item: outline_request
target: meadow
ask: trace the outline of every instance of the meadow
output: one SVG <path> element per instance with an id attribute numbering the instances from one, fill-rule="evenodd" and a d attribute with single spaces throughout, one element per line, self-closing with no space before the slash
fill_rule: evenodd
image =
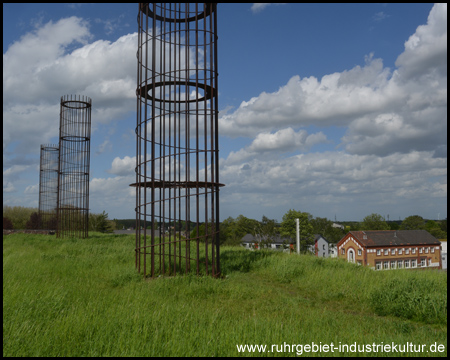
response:
<path id="1" fill-rule="evenodd" d="M 260 250 L 251 251 L 235 247 L 221 247 L 222 278 L 218 279 L 206 276 L 186 275 L 145 280 L 134 268 L 134 236 L 91 233 L 88 239 L 61 240 L 49 235 L 14 234 L 3 237 L 3 356 L 295 356 L 300 344 L 335 345 L 335 350 L 302 353 L 310 356 L 447 356 L 447 273 L 443 271 L 375 271 L 336 259 L 321 259 L 310 256 Z M 368 344 L 389 345 L 390 350 L 372 347 L 370 352 L 353 352 L 354 347 Z M 239 352 L 237 345 L 267 345 L 266 351 Z M 405 352 L 392 352 L 395 344 L 400 347 L 407 345 Z M 418 352 L 406 344 L 423 345 Z"/>

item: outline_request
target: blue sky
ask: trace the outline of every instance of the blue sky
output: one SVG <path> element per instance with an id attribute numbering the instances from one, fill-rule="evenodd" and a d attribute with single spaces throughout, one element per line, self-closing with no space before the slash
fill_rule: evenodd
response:
<path id="1" fill-rule="evenodd" d="M 260 220 L 263 215 L 279 220 L 290 209 L 308 212 L 314 216 L 340 220 L 359 220 L 374 212 L 394 220 L 417 214 L 430 219 L 447 218 L 447 8 L 444 4 L 218 4 L 220 181 L 227 186 L 221 190 L 221 219 L 242 215 Z M 93 103 L 92 120 L 90 200 L 91 212 L 108 212 L 111 218 L 134 218 L 134 191 L 127 185 L 134 182 L 136 101 L 137 4 L 3 4 L 3 204 L 38 207 L 39 165 L 39 144 L 58 143 L 59 103 L 61 95 L 78 94 L 90 96 Z"/>

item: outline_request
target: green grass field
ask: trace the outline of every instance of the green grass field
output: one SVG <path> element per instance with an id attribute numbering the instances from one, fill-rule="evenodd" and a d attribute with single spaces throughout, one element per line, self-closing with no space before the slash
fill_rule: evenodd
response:
<path id="1" fill-rule="evenodd" d="M 295 356 L 301 345 L 316 344 L 324 345 L 333 343 L 336 349 L 325 352 L 303 352 L 304 356 L 447 356 L 447 273 L 440 271 L 412 271 L 404 270 L 377 272 L 335 259 L 318 259 L 312 256 L 248 250 L 230 247 L 221 248 L 222 279 L 191 275 L 145 280 L 136 271 L 134 265 L 134 236 L 91 234 L 88 239 L 59 240 L 53 236 L 21 234 L 8 235 L 3 237 L 3 356 Z M 237 345 L 267 345 L 266 352 L 238 352 Z M 399 350 L 406 345 L 407 352 L 387 352 L 373 345 L 397 345 Z M 371 352 L 351 352 L 357 346 L 372 346 Z M 444 352 L 430 352 L 438 345 L 446 347 Z"/>

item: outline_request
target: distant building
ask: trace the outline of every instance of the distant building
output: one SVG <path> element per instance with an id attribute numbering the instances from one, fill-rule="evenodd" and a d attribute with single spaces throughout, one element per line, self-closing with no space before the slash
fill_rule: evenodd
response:
<path id="1" fill-rule="evenodd" d="M 333 223 L 332 226 L 334 228 L 339 228 L 343 230 L 344 230 L 344 226 L 340 224 L 336 223 Z"/>
<path id="2" fill-rule="evenodd" d="M 290 243 L 290 239 L 286 238 L 281 238 L 279 234 L 271 239 L 268 244 L 262 245 L 266 248 L 268 248 L 282 251 Z M 257 249 L 261 247 L 260 239 L 258 235 L 254 236 L 251 234 L 246 234 L 241 240 L 241 245 L 248 249 Z"/>
<path id="3" fill-rule="evenodd" d="M 430 268 L 438 269 L 442 267 L 441 260 L 441 242 L 424 230 L 386 230 L 382 231 L 351 231 L 344 236 L 337 244 L 338 257 L 343 258 L 350 262 L 366 265 L 376 270 L 401 269 Z"/>
<path id="4" fill-rule="evenodd" d="M 314 237 L 314 245 L 310 245 L 307 247 L 310 252 L 314 254 L 315 254 L 315 256 L 324 258 L 326 257 L 330 257 L 329 245 L 331 245 L 329 243 L 323 236 L 319 234 L 315 234 Z"/>

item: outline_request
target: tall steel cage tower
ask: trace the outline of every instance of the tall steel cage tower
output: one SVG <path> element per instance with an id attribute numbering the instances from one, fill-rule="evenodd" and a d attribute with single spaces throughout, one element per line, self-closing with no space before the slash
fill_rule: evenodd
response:
<path id="1" fill-rule="evenodd" d="M 61 97 L 60 110 L 59 170 L 58 183 L 58 216 L 57 237 L 69 237 L 74 236 L 84 238 L 88 237 L 89 197 L 90 146 L 91 128 L 91 99 L 84 96 L 68 96 Z"/>
<path id="2" fill-rule="evenodd" d="M 59 153 L 59 146 L 50 144 L 48 145 L 41 145 L 40 152 L 40 166 L 39 189 L 39 213 L 41 220 L 43 229 L 56 230 L 57 222 L 57 207 L 58 185 L 58 175 Z"/>
<path id="3" fill-rule="evenodd" d="M 137 140 L 136 155 L 136 183 L 130 185 L 136 187 L 136 237 L 135 260 L 136 267 L 144 276 L 173 275 L 184 273 L 206 274 L 216 276 L 220 275 L 219 241 L 219 187 L 224 185 L 219 183 L 217 43 L 217 8 L 215 3 L 140 3 L 138 18 L 137 120 L 136 129 Z"/>

